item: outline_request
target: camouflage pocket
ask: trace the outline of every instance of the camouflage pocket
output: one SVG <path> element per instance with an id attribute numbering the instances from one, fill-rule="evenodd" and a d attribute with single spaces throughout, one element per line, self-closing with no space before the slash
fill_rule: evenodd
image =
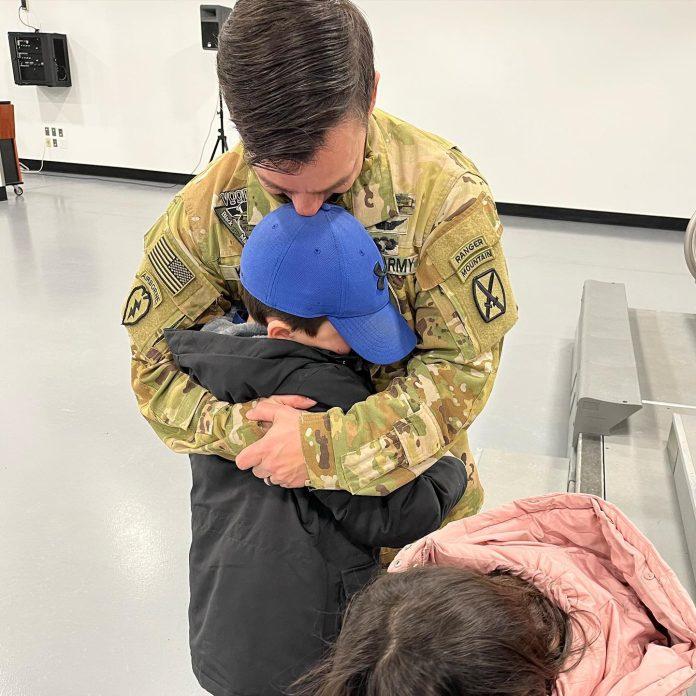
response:
<path id="1" fill-rule="evenodd" d="M 150 415 L 159 422 L 170 427 L 187 430 L 191 424 L 200 404 L 206 393 L 202 388 L 191 389 L 191 382 L 182 375 L 178 375 L 172 380 L 167 391 L 159 393 L 151 399 L 149 406 Z"/>
<path id="2" fill-rule="evenodd" d="M 404 453 L 410 469 L 414 469 L 425 464 L 423 471 L 435 462 L 428 460 L 441 451 L 444 445 L 440 426 L 431 410 L 427 405 L 423 404 L 420 408 L 395 426 L 395 430 Z"/>

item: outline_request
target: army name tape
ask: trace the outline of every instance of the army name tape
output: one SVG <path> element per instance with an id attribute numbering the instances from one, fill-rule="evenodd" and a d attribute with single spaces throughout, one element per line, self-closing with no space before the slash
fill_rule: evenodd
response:
<path id="1" fill-rule="evenodd" d="M 415 255 L 410 257 L 385 256 L 384 259 L 386 266 L 386 273 L 392 275 L 410 275 L 416 272 L 418 257 L 419 256 Z"/>

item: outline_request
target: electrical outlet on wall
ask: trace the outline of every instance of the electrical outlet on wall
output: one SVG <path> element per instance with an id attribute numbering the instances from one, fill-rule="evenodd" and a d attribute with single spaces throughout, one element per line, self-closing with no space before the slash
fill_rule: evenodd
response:
<path id="1" fill-rule="evenodd" d="M 65 137 L 66 131 L 64 126 L 60 126 L 56 124 L 43 124 L 44 138 L 45 147 L 50 148 L 67 149 L 67 141 Z"/>

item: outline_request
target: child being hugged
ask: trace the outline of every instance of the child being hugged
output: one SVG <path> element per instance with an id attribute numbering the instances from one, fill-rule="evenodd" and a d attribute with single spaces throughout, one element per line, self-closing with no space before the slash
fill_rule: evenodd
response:
<path id="1" fill-rule="evenodd" d="M 192 542 L 190 556 L 190 644 L 194 671 L 201 685 L 216 696 L 280 694 L 319 659 L 338 632 L 346 600 L 377 575 L 380 547 L 401 547 L 438 528 L 465 492 L 468 475 L 461 461 L 446 455 L 411 482 L 385 497 L 360 497 L 338 490 L 284 489 L 215 455 L 192 454 Z M 337 407 L 345 411 L 375 393 L 367 364 L 389 364 L 405 358 L 416 345 L 417 337 L 390 301 L 383 260 L 371 237 L 356 219 L 338 206 L 325 204 L 314 217 L 301 217 L 288 204 L 267 215 L 255 228 L 242 253 L 240 274 L 243 300 L 251 320 L 244 324 L 218 318 L 202 330 L 166 331 L 166 338 L 179 367 L 223 401 L 238 403 L 275 395 L 301 395 L 316 402 L 315 412 Z"/>

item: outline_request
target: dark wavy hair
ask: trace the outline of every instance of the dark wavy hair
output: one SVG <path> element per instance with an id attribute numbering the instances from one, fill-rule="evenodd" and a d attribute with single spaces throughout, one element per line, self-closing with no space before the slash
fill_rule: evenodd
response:
<path id="1" fill-rule="evenodd" d="M 542 696 L 550 695 L 558 675 L 578 664 L 588 644 L 580 623 L 564 612 L 530 583 L 514 575 L 503 572 L 486 575 L 467 569 L 429 566 L 384 575 L 355 597 L 349 606 L 339 638 L 327 658 L 294 686 L 292 694 L 306 696 Z M 581 635 L 573 648 L 573 635 L 577 630 Z"/>
<path id="2" fill-rule="evenodd" d="M 226 103 L 244 145 L 247 162 L 287 170 L 311 161 L 317 149 L 321 147 L 329 130 L 350 115 L 366 120 L 371 103 L 375 76 L 372 36 L 364 17 L 350 0 L 238 0 L 219 34 L 217 61 L 218 78 Z"/>

